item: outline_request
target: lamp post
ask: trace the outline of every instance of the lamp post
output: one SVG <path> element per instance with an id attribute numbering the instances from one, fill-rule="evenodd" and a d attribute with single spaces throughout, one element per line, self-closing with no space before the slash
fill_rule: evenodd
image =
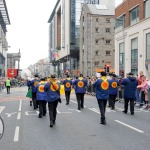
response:
<path id="1" fill-rule="evenodd" d="M 125 23 L 123 18 L 121 19 L 115 19 L 120 22 L 122 27 L 122 30 L 123 34 L 122 32 L 123 40 L 123 68 L 122 66 L 123 72 L 121 73 L 120 71 L 120 46 L 119 49 L 119 74 L 123 74 L 122 75 L 124 76 L 125 70 L 125 59 L 126 61 L 125 56 L 125 31 L 124 33 L 125 24 L 123 23 Z"/>

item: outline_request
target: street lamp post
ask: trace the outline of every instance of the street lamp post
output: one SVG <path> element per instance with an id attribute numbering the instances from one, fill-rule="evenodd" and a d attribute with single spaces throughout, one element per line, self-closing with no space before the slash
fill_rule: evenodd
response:
<path id="1" fill-rule="evenodd" d="M 123 76 L 125 72 L 125 59 L 126 61 L 125 56 L 125 29 L 124 31 L 125 24 L 123 23 L 125 23 L 123 18 L 121 19 L 117 19 L 115 20 L 120 21 L 122 28 L 123 36 L 122 34 L 123 38 L 123 55 L 124 53 L 123 58 L 123 65 L 124 63 L 122 70 L 123 68 Z M 119 74 L 121 74 L 120 69 L 120 46 L 119 49 Z"/>

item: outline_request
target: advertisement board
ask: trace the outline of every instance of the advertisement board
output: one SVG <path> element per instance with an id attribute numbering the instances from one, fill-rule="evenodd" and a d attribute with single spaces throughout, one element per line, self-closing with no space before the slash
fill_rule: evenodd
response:
<path id="1" fill-rule="evenodd" d="M 18 69 L 14 68 L 8 68 L 7 71 L 7 77 L 10 78 L 14 78 L 14 77 L 18 76 Z"/>

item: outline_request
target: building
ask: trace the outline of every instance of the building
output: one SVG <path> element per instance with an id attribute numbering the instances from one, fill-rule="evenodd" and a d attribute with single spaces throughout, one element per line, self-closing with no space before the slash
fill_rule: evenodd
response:
<path id="1" fill-rule="evenodd" d="M 47 57 L 48 58 L 41 59 L 36 63 L 32 65 L 31 64 L 28 68 L 31 72 L 32 76 L 34 76 L 36 74 L 40 76 L 41 77 L 47 77 L 54 73 L 53 68 L 51 63 L 49 63 L 49 58 Z"/>
<path id="2" fill-rule="evenodd" d="M 109 68 L 105 71 L 108 72 L 115 69 L 114 68 L 114 28 L 115 24 L 114 13 L 114 7 L 110 6 L 103 5 L 83 4 L 81 16 L 80 21 L 80 72 L 87 76 L 95 75 L 97 71 L 98 72 L 100 72 L 105 68 L 103 67 L 107 67 Z"/>
<path id="3" fill-rule="evenodd" d="M 125 0 L 116 8 L 115 13 L 116 17 L 115 44 L 115 67 L 116 73 L 121 74 L 125 74 L 131 71 L 132 72 L 136 74 L 137 74 L 141 71 L 143 71 L 146 76 L 150 78 L 150 0 Z"/>
<path id="4" fill-rule="evenodd" d="M 79 51 L 80 27 L 80 23 L 81 7 L 82 3 L 90 3 L 99 4 L 99 0 L 58 0 L 52 12 L 48 21 L 49 25 L 50 23 L 49 30 L 49 54 L 50 62 L 52 62 L 54 67 L 54 72 L 56 72 L 58 76 L 62 76 L 63 75 L 68 71 L 71 76 L 72 72 L 79 69 Z"/>
<path id="5" fill-rule="evenodd" d="M 0 77 L 4 77 L 6 76 L 7 64 L 7 53 L 6 53 L 8 49 L 8 44 L 6 38 L 6 34 L 7 30 L 6 25 L 10 25 L 10 21 L 8 13 L 6 4 L 5 0 L 0 0 Z"/>

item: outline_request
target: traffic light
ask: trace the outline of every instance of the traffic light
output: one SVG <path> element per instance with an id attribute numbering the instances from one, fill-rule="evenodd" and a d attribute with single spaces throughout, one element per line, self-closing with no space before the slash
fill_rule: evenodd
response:
<path id="1" fill-rule="evenodd" d="M 67 71 L 66 69 L 66 75 L 70 74 L 69 73 L 68 69 Z"/>
<path id="2" fill-rule="evenodd" d="M 110 65 L 106 65 L 106 72 L 109 72 L 110 70 Z"/>
<path id="3" fill-rule="evenodd" d="M 104 72 L 106 72 L 106 64 L 104 67 Z"/>

